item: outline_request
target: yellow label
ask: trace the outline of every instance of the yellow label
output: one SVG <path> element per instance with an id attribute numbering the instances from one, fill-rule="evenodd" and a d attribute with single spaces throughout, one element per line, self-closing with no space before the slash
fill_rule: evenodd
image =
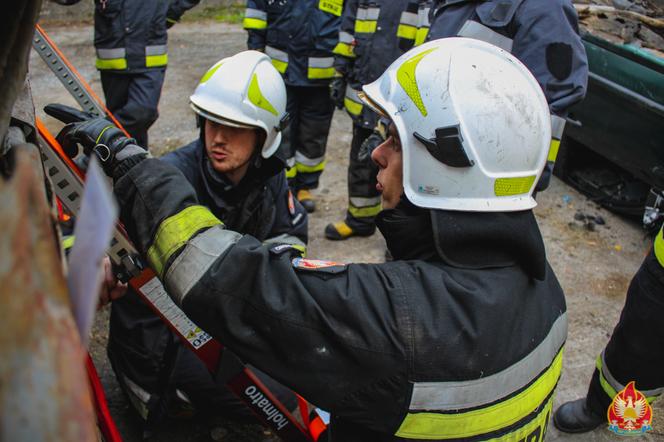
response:
<path id="1" fill-rule="evenodd" d="M 319 9 L 337 16 L 341 16 L 343 11 L 343 0 L 319 0 Z"/>

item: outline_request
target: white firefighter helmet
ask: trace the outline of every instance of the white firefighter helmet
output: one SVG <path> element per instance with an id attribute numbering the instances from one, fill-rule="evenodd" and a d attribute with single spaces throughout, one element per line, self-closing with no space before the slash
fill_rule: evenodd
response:
<path id="1" fill-rule="evenodd" d="M 402 55 L 374 82 L 363 87 L 362 97 L 368 105 L 392 121 L 400 138 L 403 151 L 403 174 L 405 194 L 413 204 L 426 208 L 468 211 L 513 211 L 531 209 L 536 205 L 532 193 L 546 162 L 551 136 L 549 109 L 541 88 L 529 70 L 511 54 L 497 47 L 478 40 L 465 38 L 446 38 L 432 41 L 415 48 Z"/>
<path id="2" fill-rule="evenodd" d="M 281 132 L 287 122 L 286 111 L 286 92 L 284 83 L 280 74 L 272 64 L 270 57 L 260 52 L 249 50 L 221 60 L 216 63 L 204 74 L 190 99 L 190 105 L 199 116 L 224 125 L 247 128 L 261 128 L 265 133 L 265 140 L 261 149 L 262 156 L 267 159 L 277 150 L 281 141 Z"/>

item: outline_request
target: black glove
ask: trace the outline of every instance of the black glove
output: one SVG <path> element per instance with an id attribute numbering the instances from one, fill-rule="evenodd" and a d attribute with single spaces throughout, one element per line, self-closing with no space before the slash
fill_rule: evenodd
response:
<path id="1" fill-rule="evenodd" d="M 344 105 L 344 101 L 346 88 L 346 80 L 342 77 L 335 77 L 330 84 L 330 96 L 335 106 L 339 109 L 343 109 Z"/>
<path id="2" fill-rule="evenodd" d="M 75 116 L 82 118 L 88 115 L 75 109 L 60 105 L 49 105 L 44 109 L 48 114 L 68 123 L 60 132 L 57 137 L 66 152 L 77 151 L 76 144 L 81 145 L 86 155 L 95 154 L 99 160 L 106 174 L 116 179 L 123 175 L 134 165 L 141 161 L 147 156 L 147 152 L 136 144 L 135 139 L 126 137 L 123 132 L 105 118 L 97 117 L 83 121 L 71 122 Z"/>

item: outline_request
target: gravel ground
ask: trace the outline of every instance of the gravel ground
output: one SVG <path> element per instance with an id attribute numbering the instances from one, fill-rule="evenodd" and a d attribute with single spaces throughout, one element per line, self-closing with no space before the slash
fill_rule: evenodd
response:
<path id="1" fill-rule="evenodd" d="M 618 217 L 602 209 L 554 177 L 551 188 L 538 196 L 538 206 L 535 210 L 544 237 L 549 259 L 566 293 L 570 323 L 563 373 L 556 399 L 556 405 L 585 394 L 596 356 L 604 346 L 619 316 L 628 284 L 650 246 L 638 224 Z M 189 142 L 197 136 L 193 114 L 188 106 L 188 97 L 207 68 L 220 58 L 244 49 L 246 35 L 239 26 L 206 21 L 179 24 L 169 31 L 170 62 L 160 104 L 160 118 L 150 130 L 151 151 L 157 155 Z M 316 192 L 319 210 L 311 216 L 309 256 L 348 262 L 382 262 L 386 246 L 381 236 L 332 243 L 324 239 L 322 232 L 327 223 L 341 218 L 345 212 L 347 155 L 351 137 L 351 122 L 343 112 L 336 112 L 328 144 L 328 165 L 323 175 L 320 188 Z M 140 429 L 117 385 L 104 351 L 107 336 L 108 308 L 97 317 L 90 348 L 104 385 L 112 414 L 125 441 L 141 440 Z M 209 424 L 195 420 L 168 422 L 155 439 L 163 441 L 274 441 L 279 439 L 257 425 L 242 425 L 221 421 L 211 432 Z M 99 77 L 94 67 L 94 52 L 92 46 L 92 29 L 91 25 L 51 26 L 47 23 L 43 26 L 101 97 Z M 39 108 L 50 102 L 74 103 L 36 55 L 31 59 L 31 76 L 34 99 Z M 589 434 L 573 436 L 559 434 L 551 424 L 547 440 L 584 441 L 607 441 L 620 439 L 602 427 Z M 641 440 L 664 440 L 664 400 L 655 406 L 654 431 Z M 590 226 L 574 217 L 578 213 L 602 217 L 606 224 Z M 38 110 L 51 129 L 57 130 L 58 125 Z"/>

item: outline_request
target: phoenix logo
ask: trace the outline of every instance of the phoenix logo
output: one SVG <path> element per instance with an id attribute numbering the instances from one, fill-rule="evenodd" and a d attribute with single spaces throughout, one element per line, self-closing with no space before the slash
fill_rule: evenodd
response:
<path id="1" fill-rule="evenodd" d="M 615 396 L 607 412 L 609 424 L 609 430 L 620 435 L 631 435 L 642 434 L 652 429 L 652 409 L 644 395 L 634 387 L 636 382 L 632 381 L 621 391 Z"/>

